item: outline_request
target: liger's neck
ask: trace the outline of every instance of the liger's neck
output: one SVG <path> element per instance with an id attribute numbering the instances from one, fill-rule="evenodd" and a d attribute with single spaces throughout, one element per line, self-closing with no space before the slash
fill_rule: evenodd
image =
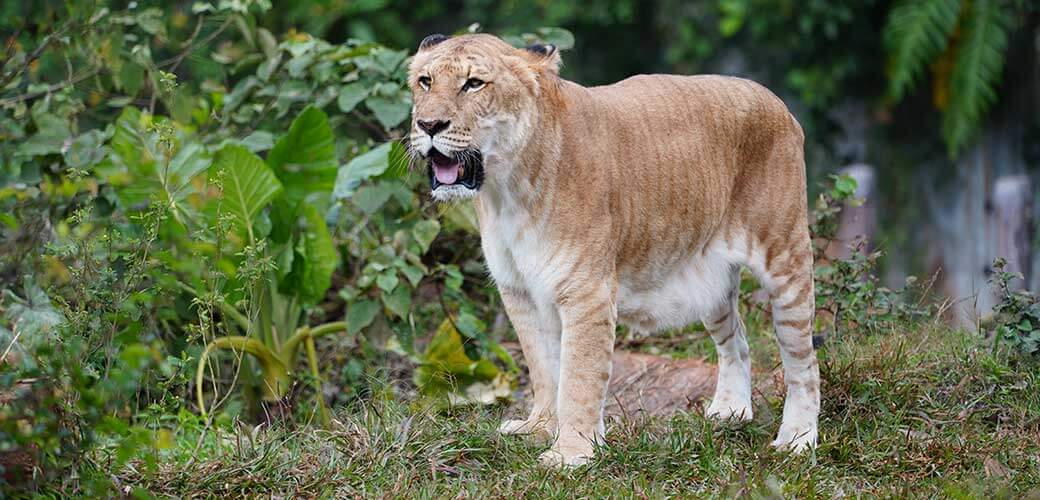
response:
<path id="1" fill-rule="evenodd" d="M 537 106 L 520 126 L 522 137 L 513 151 L 505 151 L 492 157 L 492 164 L 487 165 L 487 180 L 478 198 L 485 207 L 496 212 L 509 211 L 522 211 L 534 214 L 545 208 L 540 206 L 554 191 L 560 168 L 569 168 L 558 163 L 565 139 L 563 123 L 569 110 L 570 93 L 580 91 L 581 87 L 561 79 L 554 75 L 546 76 L 556 81 L 546 81 L 535 101 Z"/>

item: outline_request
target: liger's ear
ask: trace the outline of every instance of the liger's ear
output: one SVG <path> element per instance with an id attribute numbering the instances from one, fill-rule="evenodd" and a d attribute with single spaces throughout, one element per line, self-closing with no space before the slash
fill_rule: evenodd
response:
<path id="1" fill-rule="evenodd" d="M 420 43 L 418 49 L 420 51 L 425 50 L 438 44 L 450 38 L 442 34 L 431 34 L 423 39 Z"/>
<path id="2" fill-rule="evenodd" d="M 524 49 L 530 59 L 535 65 L 553 73 L 557 74 L 562 63 L 562 59 L 556 46 L 551 44 L 533 44 Z"/>

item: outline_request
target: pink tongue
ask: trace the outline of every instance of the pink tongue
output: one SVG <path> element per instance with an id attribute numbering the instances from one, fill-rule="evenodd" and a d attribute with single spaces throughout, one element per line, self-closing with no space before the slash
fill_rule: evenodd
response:
<path id="1" fill-rule="evenodd" d="M 446 165 L 439 164 L 435 162 L 433 165 L 434 175 L 438 182 L 442 184 L 449 185 L 454 184 L 458 179 L 460 163 L 458 162 L 453 162 Z"/>

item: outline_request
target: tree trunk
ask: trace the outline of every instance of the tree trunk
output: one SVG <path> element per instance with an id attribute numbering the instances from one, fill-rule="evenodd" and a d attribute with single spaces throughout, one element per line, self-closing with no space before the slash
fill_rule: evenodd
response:
<path id="1" fill-rule="evenodd" d="M 877 187 L 875 170 L 873 166 L 862 164 L 854 164 L 840 170 L 839 174 L 848 175 L 857 181 L 855 197 L 864 203 L 857 206 L 846 202 L 840 215 L 838 231 L 835 239 L 828 244 L 826 255 L 832 259 L 848 259 L 859 238 L 865 242 L 863 251 L 870 251 L 873 247 L 877 225 Z"/>
<path id="2" fill-rule="evenodd" d="M 1007 260 L 1006 270 L 1021 273 L 1026 279 L 1014 281 L 1013 286 L 1017 288 L 1024 288 L 1031 276 L 1032 258 L 1031 254 L 1034 228 L 1032 219 L 1033 213 L 1032 203 L 1033 194 L 1029 177 L 1023 174 L 999 177 L 993 187 L 992 214 L 996 240 L 996 255 Z"/>

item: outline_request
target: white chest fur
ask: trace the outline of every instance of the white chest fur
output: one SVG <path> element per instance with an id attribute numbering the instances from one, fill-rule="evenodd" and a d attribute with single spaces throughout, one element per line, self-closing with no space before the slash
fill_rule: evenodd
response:
<path id="1" fill-rule="evenodd" d="M 513 211 L 502 211 L 488 217 L 490 220 L 482 221 L 481 237 L 482 246 L 490 273 L 498 286 L 526 290 L 539 305 L 550 305 L 553 301 L 553 292 L 558 283 L 558 277 L 562 269 L 552 264 L 562 261 L 561 256 L 544 236 L 538 225 L 533 224 L 525 213 Z"/>

